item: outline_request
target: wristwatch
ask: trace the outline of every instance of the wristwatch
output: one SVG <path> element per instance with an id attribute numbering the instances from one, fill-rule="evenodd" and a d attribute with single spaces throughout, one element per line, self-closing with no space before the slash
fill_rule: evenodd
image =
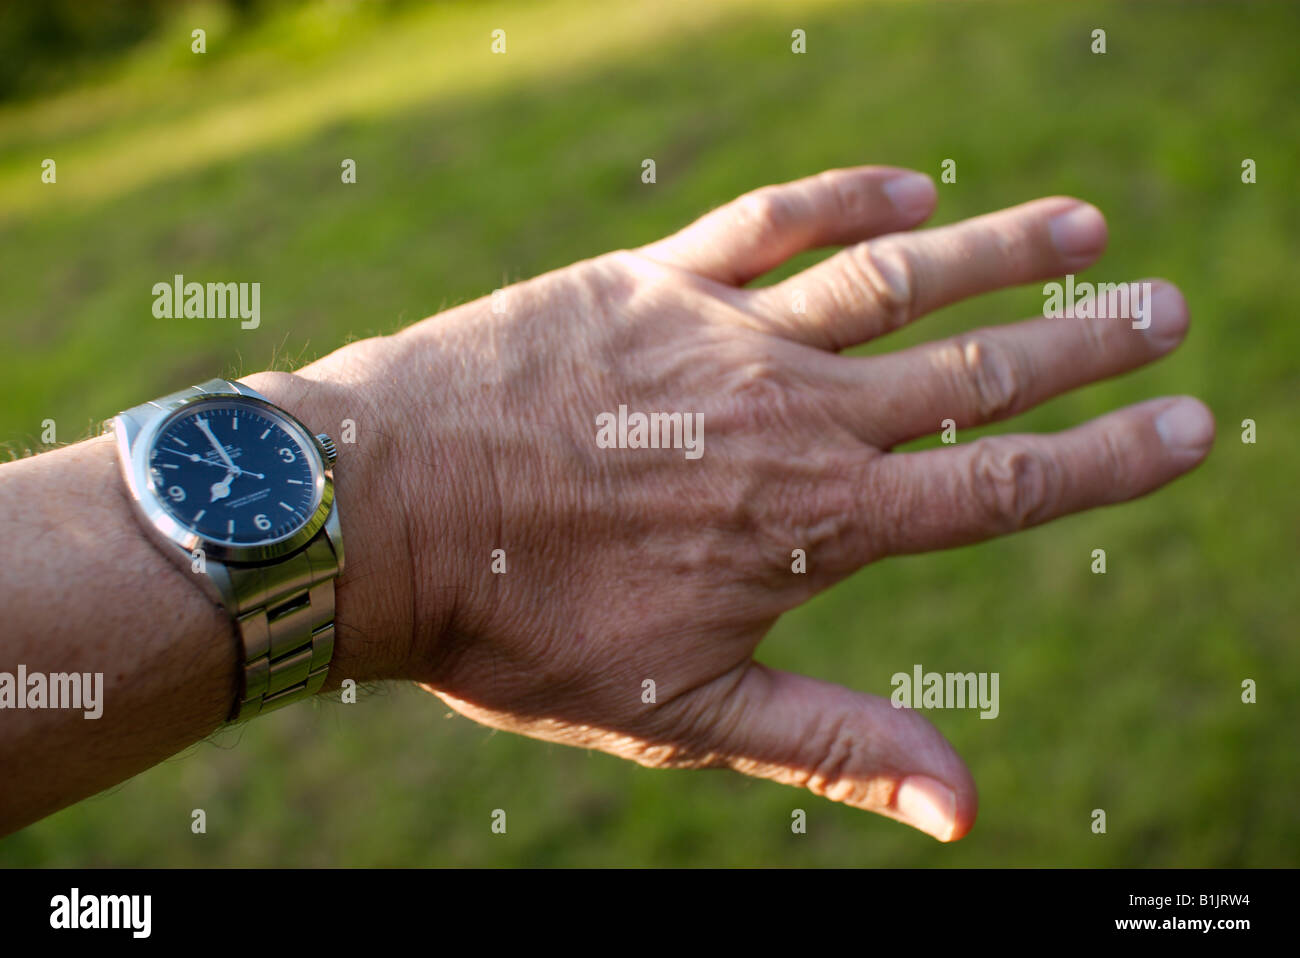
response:
<path id="1" fill-rule="evenodd" d="M 333 485 L 334 443 L 326 434 L 314 435 L 296 418 L 241 382 L 214 379 L 121 412 L 104 429 L 115 436 L 120 464 L 136 513 L 152 540 L 232 616 L 240 657 L 240 688 L 228 720 L 236 723 L 316 694 L 324 682 L 334 649 L 334 582 L 344 566 L 344 552 Z"/>

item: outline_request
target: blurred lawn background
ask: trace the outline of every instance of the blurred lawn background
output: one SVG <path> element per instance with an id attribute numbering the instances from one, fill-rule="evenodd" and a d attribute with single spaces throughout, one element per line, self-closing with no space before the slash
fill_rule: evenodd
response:
<path id="1" fill-rule="evenodd" d="M 477 727 L 411 686 L 385 686 L 352 707 L 320 700 L 218 736 L 119 787 L 0 841 L 0 865 L 1049 865 L 1184 866 L 1296 865 L 1300 860 L 1300 648 L 1297 644 L 1297 309 L 1300 8 L 1292 4 L 952 4 L 572 1 L 528 3 L 147 4 L 150 20 L 127 25 L 117 46 L 36 30 L 53 47 L 0 77 L 0 443 L 15 454 L 38 449 L 42 419 L 54 418 L 65 443 L 121 408 L 206 378 L 305 362 L 356 336 L 388 331 L 522 277 L 659 236 L 743 190 L 837 166 L 881 161 L 938 173 L 945 157 L 957 160 L 957 183 L 940 185 L 939 224 L 1047 194 L 1074 193 L 1101 206 L 1112 228 L 1109 252 L 1085 280 L 1174 279 L 1186 293 L 1194 321 L 1186 346 L 1158 365 L 1053 401 L 997 431 L 1057 429 L 1154 394 L 1194 392 L 1216 410 L 1220 439 L 1206 466 L 1158 495 L 974 548 L 878 564 L 782 620 L 759 657 L 886 696 L 896 670 L 1000 672 L 1001 716 L 988 722 L 973 711 L 928 713 L 967 759 L 981 791 L 980 818 L 968 839 L 946 848 L 902 826 L 789 789 L 720 772 L 661 772 Z M 178 273 L 194 279 L 262 282 L 262 326 L 246 332 L 235 321 L 154 319 L 151 286 Z M 948 309 L 873 348 L 892 348 L 1041 311 L 1042 291 L 1029 286 Z M 1089 574 L 1092 549 L 1107 549 L 1109 574 Z M 791 809 L 808 810 L 808 834 L 791 834 Z M 191 29 L 207 29 L 207 54 L 190 53 Z M 1244 678 L 1259 682 L 1258 705 L 1240 703 Z M 357 160 L 357 184 L 340 184 L 342 158 Z M 43 158 L 57 159 L 57 185 L 40 183 Z M 508 834 L 491 834 L 492 809 L 508 811 Z M 1242 419 L 1257 420 L 1259 443 L 1241 444 Z M 489 53 L 493 29 L 507 30 L 507 55 Z M 207 811 L 207 835 L 190 834 L 193 808 Z M 1243 158 L 1257 160 L 1258 184 L 1240 182 Z M 1090 53 L 1092 29 L 1107 30 L 1107 54 Z M 642 159 L 656 159 L 658 183 L 640 183 Z M 791 53 L 793 29 L 807 30 L 807 54 Z M 1091 833 L 1094 808 L 1107 811 L 1107 834 Z"/>

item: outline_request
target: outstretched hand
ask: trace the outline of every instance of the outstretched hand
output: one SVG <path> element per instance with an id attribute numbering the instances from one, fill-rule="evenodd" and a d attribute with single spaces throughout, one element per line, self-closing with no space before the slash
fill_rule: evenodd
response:
<path id="1" fill-rule="evenodd" d="M 1141 366 L 1172 350 L 1186 334 L 1187 307 L 1175 286 L 1154 281 L 1147 329 L 1127 318 L 1032 318 L 869 358 L 838 355 L 966 296 L 1079 271 L 1099 257 L 1108 236 L 1101 213 L 1081 201 L 1055 196 L 936 229 L 906 233 L 932 213 L 936 189 L 927 177 L 899 169 L 869 167 L 834 171 L 746 194 L 660 242 L 583 261 L 441 314 L 397 334 L 343 350 L 386 383 L 391 432 L 411 446 L 391 484 L 399 501 L 389 539 L 408 542 L 411 609 L 403 670 L 465 716 L 492 727 L 607 752 L 655 767 L 729 767 L 898 819 L 945 841 L 964 836 L 976 816 L 976 790 L 962 759 L 926 719 L 883 698 L 757 664 L 753 652 L 778 617 L 871 561 L 963 545 L 1150 492 L 1198 465 L 1213 442 L 1214 423 L 1204 404 L 1189 398 L 1157 398 L 1051 435 L 1004 435 L 918 452 L 889 451 L 952 420 L 958 428 L 1001 420 L 1073 388 Z M 618 412 L 669 415 L 662 448 L 631 448 Z M 786 281 L 754 289 L 745 285 L 802 251 L 828 245 L 845 248 Z M 674 439 L 679 425 L 703 424 L 695 446 Z M 806 554 L 806 573 L 793 571 L 794 549 Z"/>

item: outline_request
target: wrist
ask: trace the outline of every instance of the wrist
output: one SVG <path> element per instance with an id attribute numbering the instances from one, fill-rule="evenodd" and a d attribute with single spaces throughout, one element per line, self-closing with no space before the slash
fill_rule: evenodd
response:
<path id="1" fill-rule="evenodd" d="M 401 444 L 393 433 L 390 417 L 392 407 L 384 393 L 383 380 L 365 340 L 342 349 L 296 372 L 261 372 L 239 379 L 303 422 L 314 433 L 327 433 L 339 450 L 333 473 L 345 562 L 335 586 L 335 645 L 325 690 L 336 688 L 346 679 L 362 682 L 404 677 L 414 629 L 412 619 L 412 566 L 406 531 L 405 490 L 394 489 L 405 472 L 400 467 Z"/>
<path id="2" fill-rule="evenodd" d="M 491 319 L 482 315 L 477 304 L 467 304 L 389 336 L 362 342 L 388 391 L 386 420 L 399 461 L 393 463 L 397 496 L 403 496 L 407 553 L 411 559 L 412 634 L 402 677 L 430 683 L 448 671 L 464 649 L 468 638 L 489 635 L 503 577 L 491 574 L 492 549 L 503 547 L 500 489 L 494 467 L 495 458 L 515 452 L 516 437 L 501 433 L 499 398 L 502 372 L 491 343 L 484 343 L 484 330 L 491 330 Z"/>

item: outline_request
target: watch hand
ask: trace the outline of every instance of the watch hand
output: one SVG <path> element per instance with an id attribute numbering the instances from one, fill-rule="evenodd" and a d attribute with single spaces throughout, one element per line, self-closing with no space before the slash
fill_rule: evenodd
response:
<path id="1" fill-rule="evenodd" d="M 226 475 L 221 481 L 214 483 L 211 487 L 211 497 L 210 502 L 214 502 L 230 495 L 230 482 L 234 477 L 235 473 L 231 472 Z"/>
<path id="2" fill-rule="evenodd" d="M 211 459 L 205 458 L 193 453 L 187 453 L 167 447 L 162 447 L 163 451 L 171 452 L 184 457 L 190 461 L 210 465 L 219 468 L 229 468 L 222 463 Z M 237 467 L 233 467 L 241 472 Z"/>
<path id="3" fill-rule="evenodd" d="M 257 473 L 245 470 L 232 462 L 227 465 L 221 463 L 210 459 L 194 456 L 194 461 L 220 468 L 224 468 L 235 477 L 245 475 L 254 476 L 260 479 L 265 479 L 264 474 Z"/>
<path id="4" fill-rule="evenodd" d="M 238 473 L 238 469 L 226 452 L 223 446 L 217 441 L 210 428 L 208 421 L 203 419 L 196 419 L 195 424 L 204 434 L 217 452 L 228 468 Z"/>

